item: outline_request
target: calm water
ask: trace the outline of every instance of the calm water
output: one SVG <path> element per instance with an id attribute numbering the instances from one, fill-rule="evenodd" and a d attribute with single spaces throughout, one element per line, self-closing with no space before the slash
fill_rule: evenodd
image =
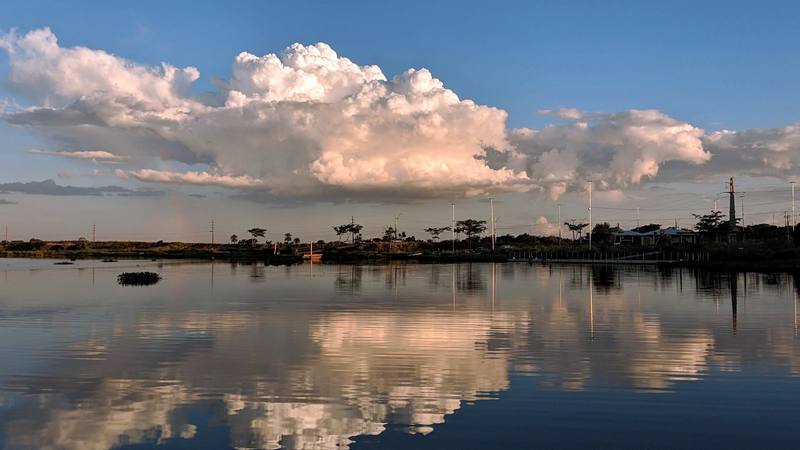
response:
<path id="1" fill-rule="evenodd" d="M 721 274 L 674 269 L 496 264 L 348 266 L 308 264 L 288 267 L 218 263 L 80 262 L 73 266 L 54 266 L 51 261 L 0 260 L 0 447 L 9 449 L 208 448 L 366 449 L 669 448 L 797 448 L 800 444 L 800 344 L 795 280 L 791 275 Z M 165 279 L 151 287 L 119 287 L 114 278 L 129 269 L 158 271 Z"/>

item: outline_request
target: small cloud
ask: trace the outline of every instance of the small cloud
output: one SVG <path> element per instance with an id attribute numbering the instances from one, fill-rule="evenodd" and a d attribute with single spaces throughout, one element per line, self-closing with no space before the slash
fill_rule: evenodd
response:
<path id="1" fill-rule="evenodd" d="M 558 235 L 560 224 L 550 223 L 548 219 L 544 216 L 539 216 L 539 217 L 533 227 L 535 234 L 550 236 Z"/>
<path id="2" fill-rule="evenodd" d="M 544 116 L 550 116 L 568 120 L 581 120 L 584 116 L 583 112 L 575 108 L 560 108 L 558 109 L 543 109 L 537 111 L 537 115 Z"/>
<path id="3" fill-rule="evenodd" d="M 597 201 L 612 204 L 620 204 L 627 200 L 629 200 L 626 195 L 624 191 L 617 189 L 607 190 L 603 191 L 601 190 L 595 191 L 594 196 Z"/>

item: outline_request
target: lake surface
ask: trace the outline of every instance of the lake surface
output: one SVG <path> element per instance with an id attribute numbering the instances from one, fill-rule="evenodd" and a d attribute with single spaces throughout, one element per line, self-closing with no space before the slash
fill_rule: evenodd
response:
<path id="1" fill-rule="evenodd" d="M 547 266 L 522 263 L 431 265 L 319 265 L 273 266 L 199 262 L 81 261 L 72 266 L 55 266 L 51 260 L 0 260 L 0 449 L 187 449 L 191 448 L 382 449 L 552 449 L 797 448 L 800 443 L 800 346 L 795 275 L 721 274 L 683 269 L 568 265 Z M 159 272 L 164 280 L 149 287 L 118 287 L 115 276 L 126 270 Z"/>

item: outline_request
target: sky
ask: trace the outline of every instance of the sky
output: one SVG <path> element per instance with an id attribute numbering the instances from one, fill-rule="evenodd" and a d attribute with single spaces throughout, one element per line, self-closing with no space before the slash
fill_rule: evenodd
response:
<path id="1" fill-rule="evenodd" d="M 370 238 L 397 219 L 401 229 L 422 239 L 424 227 L 449 225 L 453 202 L 458 218 L 488 219 L 490 197 L 496 198 L 499 233 L 557 234 L 559 204 L 562 221 L 587 221 L 587 180 L 593 180 L 593 220 L 632 227 L 638 222 L 692 227 L 692 214 L 727 205 L 721 193 L 728 177 L 735 176 L 746 223 L 783 223 L 783 211 L 792 209 L 789 184 L 800 161 L 800 57 L 800 6 L 795 2 L 447 2 L 168 2 L 82 2 L 77 6 L 61 2 L 11 1 L 0 4 L 0 224 L 8 225 L 11 239 L 70 239 L 88 235 L 96 222 L 99 239 L 150 239 L 208 241 L 210 220 L 214 220 L 218 239 L 261 225 L 274 240 L 289 232 L 303 239 L 333 239 L 331 227 L 356 218 Z"/>

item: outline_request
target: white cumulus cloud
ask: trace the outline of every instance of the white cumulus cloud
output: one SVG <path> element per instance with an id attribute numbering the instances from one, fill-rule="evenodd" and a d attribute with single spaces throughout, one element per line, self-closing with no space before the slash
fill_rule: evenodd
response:
<path id="1" fill-rule="evenodd" d="M 376 65 L 359 65 L 324 43 L 291 45 L 281 52 L 259 56 L 244 51 L 233 58 L 229 79 L 219 80 L 213 93 L 195 94 L 190 87 L 201 76 L 195 67 L 145 66 L 101 50 L 61 46 L 53 33 L 45 28 L 22 34 L 13 32 L 0 36 L 0 47 L 9 55 L 8 86 L 35 106 L 20 108 L 15 101 L 6 102 L 0 117 L 8 123 L 34 128 L 63 148 L 103 148 L 76 152 L 43 152 L 65 157 L 112 161 L 111 155 L 132 165 L 120 174 L 146 182 L 205 184 L 248 189 L 248 195 L 328 198 L 457 197 L 495 192 L 537 190 L 555 198 L 569 190 L 581 189 L 586 178 L 596 181 L 596 190 L 618 191 L 656 178 L 690 178 L 703 171 L 744 170 L 758 175 L 784 174 L 800 163 L 800 131 L 797 125 L 767 130 L 710 133 L 656 110 L 632 110 L 615 113 L 587 112 L 572 108 L 538 111 L 543 115 L 559 117 L 563 122 L 537 130 L 508 128 L 506 111 L 461 98 L 425 68 L 410 69 L 389 77 Z M 205 165 L 205 170 L 184 173 L 153 170 L 153 159 Z"/>
<path id="2" fill-rule="evenodd" d="M 377 193 L 429 196 L 471 195 L 489 191 L 521 189 L 528 175 L 508 168 L 490 168 L 483 159 L 486 146 L 507 150 L 505 111 L 461 99 L 426 69 L 410 69 L 388 80 L 376 65 L 360 66 L 337 54 L 328 44 L 290 45 L 281 55 L 240 53 L 233 61 L 231 79 L 221 82 L 213 98 L 190 96 L 188 87 L 200 76 L 196 69 L 170 66 L 145 67 L 99 50 L 61 47 L 52 31 L 42 28 L 23 35 L 7 34 L 2 42 L 10 57 L 9 85 L 41 105 L 30 109 L 4 114 L 7 121 L 36 127 L 55 137 L 74 141 L 108 142 L 110 151 L 131 156 L 146 152 L 130 140 L 146 138 L 171 151 L 158 153 L 165 159 L 177 154 L 182 162 L 208 161 L 212 170 L 236 180 L 264 180 L 263 187 L 278 194 L 322 195 L 332 189 L 352 195 Z M 167 177 L 149 173 L 139 179 L 194 182 L 197 174 Z M 147 136 L 132 135 L 146 130 Z"/>

